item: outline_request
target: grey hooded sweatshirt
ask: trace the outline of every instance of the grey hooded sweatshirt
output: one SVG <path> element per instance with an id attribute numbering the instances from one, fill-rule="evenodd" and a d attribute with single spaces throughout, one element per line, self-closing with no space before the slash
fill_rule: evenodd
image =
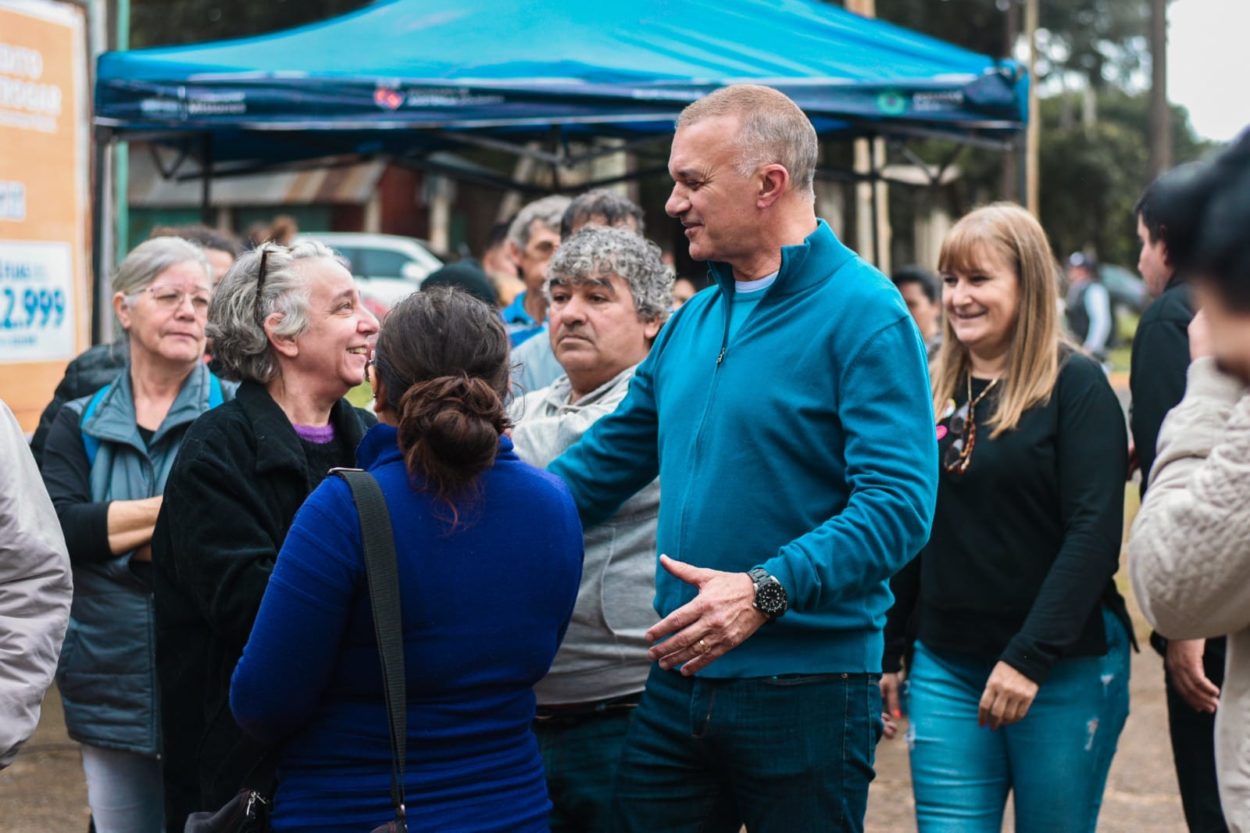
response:
<path id="1" fill-rule="evenodd" d="M 540 706 L 590 702 L 642 692 L 651 666 L 644 632 L 659 620 L 654 608 L 655 572 L 657 567 L 656 530 L 660 492 L 658 478 L 626 501 L 611 519 L 585 530 L 585 556 L 581 583 L 572 619 L 549 674 L 534 687 Z M 572 388 L 567 376 L 512 403 L 508 411 L 515 425 L 512 435 L 515 451 L 524 461 L 543 468 L 579 439 L 601 417 L 612 412 L 625 397 L 634 371 L 633 366 L 573 404 L 568 404 Z"/>

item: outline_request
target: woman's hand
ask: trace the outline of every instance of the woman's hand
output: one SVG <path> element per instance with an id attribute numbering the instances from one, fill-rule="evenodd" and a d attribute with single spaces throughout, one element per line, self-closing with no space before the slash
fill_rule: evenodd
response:
<path id="1" fill-rule="evenodd" d="M 1038 684 L 1001 660 L 995 666 L 987 682 L 979 707 L 978 719 L 981 726 L 989 725 L 992 730 L 1017 722 L 1025 717 L 1039 689 Z"/>
<path id="2" fill-rule="evenodd" d="M 883 673 L 879 682 L 884 708 L 882 715 L 885 739 L 892 739 L 897 733 L 897 720 L 901 719 L 902 715 L 900 704 L 900 691 L 905 674 L 901 672 Z"/>
<path id="3" fill-rule="evenodd" d="M 1210 330 L 1204 310 L 1199 310 L 1194 316 L 1188 327 L 1188 332 L 1191 360 L 1213 355 L 1210 339 Z"/>

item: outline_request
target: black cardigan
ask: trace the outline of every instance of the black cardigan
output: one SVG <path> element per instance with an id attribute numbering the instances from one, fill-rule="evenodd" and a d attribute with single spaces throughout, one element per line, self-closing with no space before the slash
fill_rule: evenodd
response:
<path id="1" fill-rule="evenodd" d="M 302 444 L 284 413 L 260 384 L 243 382 L 235 399 L 203 415 L 189 430 L 168 481 L 152 544 L 155 579 L 155 618 L 165 751 L 163 766 L 168 830 L 180 830 L 188 812 L 218 808 L 233 796 L 266 751 L 242 735 L 227 706 L 231 675 L 249 634 L 275 560 L 297 510 L 326 472 L 310 471 Z M 376 418 L 340 399 L 330 415 L 345 452 L 339 465 L 354 466 L 354 449 Z"/>
<path id="2" fill-rule="evenodd" d="M 1100 366 L 1082 354 L 1067 355 L 1050 401 L 1026 411 L 1016 428 L 993 440 L 987 420 L 995 412 L 998 390 L 991 391 L 976 409 L 977 435 L 970 469 L 962 475 L 940 471 L 938 499 L 932 534 L 921 555 L 891 581 L 897 599 L 887 619 L 885 671 L 896 671 L 908 643 L 906 619 L 918 614 L 919 638 L 931 650 L 1004 661 L 1038 683 L 1043 682 L 1056 661 L 1065 656 L 1096 656 L 1107 651 L 1100 606 L 1107 603 L 1131 631 L 1125 606 L 1113 582 L 1121 547 L 1127 439 L 1122 409 Z M 974 398 L 989 383 L 974 379 Z M 939 443 L 942 453 L 953 439 L 948 436 Z M 959 405 L 968 397 L 964 389 L 957 397 Z"/>

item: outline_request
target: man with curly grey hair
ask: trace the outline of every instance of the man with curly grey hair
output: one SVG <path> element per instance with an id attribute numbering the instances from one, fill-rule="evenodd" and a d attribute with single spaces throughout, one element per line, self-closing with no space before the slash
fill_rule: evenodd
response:
<path id="1" fill-rule="evenodd" d="M 735 84 L 689 105 L 678 120 L 668 166 L 674 185 L 665 212 L 682 222 L 693 259 L 708 261 L 714 284 L 675 313 L 638 368 L 623 402 L 548 468 L 566 480 L 588 529 L 614 514 L 638 489 L 660 476 L 664 503 L 657 525 L 656 609 L 663 619 L 647 632 L 653 666 L 618 764 L 609 829 L 623 833 L 736 833 L 744 823 L 752 831 L 862 830 L 876 739 L 883 730 L 878 682 L 882 659 L 882 622 L 892 600 L 887 582 L 927 540 L 936 496 L 937 455 L 923 342 L 900 297 L 887 279 L 841 243 L 814 211 L 812 184 L 817 154 L 816 130 L 794 101 L 768 87 Z"/>
<path id="2" fill-rule="evenodd" d="M 645 632 L 658 620 L 653 607 L 659 482 L 657 478 L 632 497 L 609 520 L 587 531 L 581 587 L 571 623 L 548 676 L 535 687 L 538 703 L 536 730 L 542 752 L 552 804 L 551 828 L 554 833 L 604 830 L 608 824 L 612 782 L 630 718 L 645 685 L 650 663 Z M 661 261 L 659 248 L 629 230 L 591 226 L 564 241 L 550 265 L 545 289 L 549 302 L 551 344 L 566 375 L 513 403 L 509 413 L 515 424 L 512 437 L 517 454 L 532 465 L 545 466 L 624 399 L 637 364 L 643 360 L 669 312 L 671 276 Z"/>

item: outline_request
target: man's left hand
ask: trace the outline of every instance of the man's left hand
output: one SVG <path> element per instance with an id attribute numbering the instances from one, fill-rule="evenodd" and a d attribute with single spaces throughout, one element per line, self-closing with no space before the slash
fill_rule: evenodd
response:
<path id="1" fill-rule="evenodd" d="M 671 575 L 698 588 L 698 593 L 693 600 L 679 608 L 647 631 L 646 638 L 653 643 L 669 635 L 669 639 L 649 649 L 649 656 L 667 670 L 679 667 L 686 677 L 694 674 L 742 643 L 767 621 L 765 616 L 754 607 L 755 592 L 753 580 L 745 573 L 726 572 L 698 567 L 661 555 L 660 563 Z"/>

